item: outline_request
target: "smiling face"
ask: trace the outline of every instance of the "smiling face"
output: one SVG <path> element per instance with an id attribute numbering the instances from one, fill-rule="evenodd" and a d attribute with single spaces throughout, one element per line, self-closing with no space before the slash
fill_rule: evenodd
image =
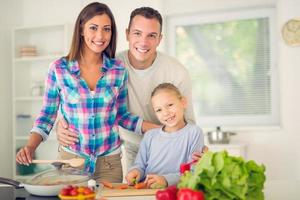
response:
<path id="1" fill-rule="evenodd" d="M 159 91 L 157 91 L 155 95 L 151 98 L 153 108 L 158 119 L 165 126 L 164 130 L 167 132 L 173 132 L 178 130 L 184 127 L 185 125 L 184 115 L 184 111 L 187 105 L 186 99 L 183 97 L 178 96 L 174 91 L 167 89 L 162 89 Z"/>
<path id="2" fill-rule="evenodd" d="M 150 19 L 144 17 L 140 15 L 136 15 L 132 20 L 130 27 L 126 30 L 127 40 L 129 43 L 129 59 L 132 66 L 138 69 L 145 69 L 149 67 L 153 62 L 156 56 L 156 50 L 160 42 L 162 37 L 160 24 L 158 20 L 154 18 Z"/>
<path id="3" fill-rule="evenodd" d="M 111 40 L 112 34 L 111 21 L 108 15 L 107 14 L 103 14 L 101 15 L 97 15 L 92 18 L 85 23 L 83 27 L 82 35 L 84 39 L 84 44 L 83 44 L 85 52 L 86 53 L 91 53 L 100 54 L 106 49 L 109 44 Z"/>

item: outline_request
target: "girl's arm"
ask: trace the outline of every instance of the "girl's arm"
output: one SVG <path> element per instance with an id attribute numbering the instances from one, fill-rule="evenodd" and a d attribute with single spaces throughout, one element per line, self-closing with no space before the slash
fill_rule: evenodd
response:
<path id="1" fill-rule="evenodd" d="M 189 135 L 189 137 L 191 137 L 189 141 L 190 141 L 189 147 L 189 158 L 190 162 L 192 160 L 199 160 L 200 158 L 208 149 L 204 144 L 204 136 L 203 132 L 201 128 L 197 126 L 194 126 L 194 130 Z M 195 155 L 198 154 L 199 154 L 200 151 L 201 152 L 199 156 Z M 195 157 L 199 157 L 197 158 L 195 159 Z"/>
<path id="2" fill-rule="evenodd" d="M 150 137 L 146 134 L 143 138 L 139 146 L 138 154 L 137 155 L 135 161 L 133 165 L 128 171 L 130 171 L 134 169 L 137 169 L 139 172 L 140 170 L 140 179 L 144 179 L 146 175 L 145 173 L 147 164 L 149 157 L 149 150 L 151 141 L 151 137 Z M 137 180 L 139 182 L 140 180 Z"/>

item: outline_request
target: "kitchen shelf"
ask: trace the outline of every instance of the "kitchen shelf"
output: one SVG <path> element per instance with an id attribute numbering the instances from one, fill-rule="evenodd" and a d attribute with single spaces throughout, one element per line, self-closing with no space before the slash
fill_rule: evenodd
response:
<path id="1" fill-rule="evenodd" d="M 44 84 L 48 69 L 51 62 L 63 56 L 67 55 L 70 45 L 72 29 L 69 24 L 55 24 L 53 25 L 48 25 L 28 27 L 18 27 L 13 29 L 12 34 L 12 107 L 12 111 L 13 149 L 13 178 L 19 177 L 17 178 L 28 177 L 21 174 L 20 176 L 20 169 L 27 169 L 16 165 L 15 156 L 18 149 L 26 144 L 35 118 L 40 111 L 42 104 L 44 89 Z M 43 142 L 38 148 L 36 152 L 36 158 L 45 159 L 54 159 L 57 157 L 57 153 L 54 149 L 59 147 L 54 133 L 55 127 L 54 128 L 47 141 Z M 34 56 L 24 56 L 33 52 Z"/>
<path id="2" fill-rule="evenodd" d="M 43 97 L 41 96 L 33 96 L 35 97 L 31 96 L 24 96 L 22 97 L 16 97 L 15 96 L 14 101 L 39 101 L 43 100 Z"/>

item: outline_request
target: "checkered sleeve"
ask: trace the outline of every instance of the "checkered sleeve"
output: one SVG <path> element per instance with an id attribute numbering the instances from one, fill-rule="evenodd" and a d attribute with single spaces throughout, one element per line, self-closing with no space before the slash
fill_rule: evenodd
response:
<path id="1" fill-rule="evenodd" d="M 35 121 L 32 129 L 31 132 L 35 132 L 38 133 L 42 136 L 43 140 L 47 139 L 55 121 L 57 116 L 57 112 L 59 108 L 59 104 L 60 100 L 55 71 L 55 68 L 56 64 L 52 63 L 49 68 L 47 76 L 45 83 L 45 92 L 43 98 L 43 103 L 42 108 Z"/>
<path id="2" fill-rule="evenodd" d="M 127 87 L 128 79 L 128 73 L 126 69 L 123 77 L 124 77 L 117 100 L 117 108 L 118 106 L 117 118 L 119 125 L 126 129 L 139 133 L 141 133 L 141 124 L 143 120 L 139 117 L 128 112 L 127 106 L 128 104 L 127 103 L 128 97 L 127 99 L 128 91 Z"/>

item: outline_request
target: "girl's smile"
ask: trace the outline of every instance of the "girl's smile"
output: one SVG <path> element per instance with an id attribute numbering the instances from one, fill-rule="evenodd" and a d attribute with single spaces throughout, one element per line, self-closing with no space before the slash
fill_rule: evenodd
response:
<path id="1" fill-rule="evenodd" d="M 164 125 L 165 125 L 165 129 L 163 129 L 167 132 L 171 132 L 176 131 L 184 127 L 185 125 L 184 115 L 184 111 L 186 107 L 186 102 L 185 98 L 181 97 L 179 97 L 176 93 L 172 91 L 167 89 L 163 89 L 163 90 L 157 92 L 152 98 L 152 104 L 157 117 L 160 122 Z"/>

